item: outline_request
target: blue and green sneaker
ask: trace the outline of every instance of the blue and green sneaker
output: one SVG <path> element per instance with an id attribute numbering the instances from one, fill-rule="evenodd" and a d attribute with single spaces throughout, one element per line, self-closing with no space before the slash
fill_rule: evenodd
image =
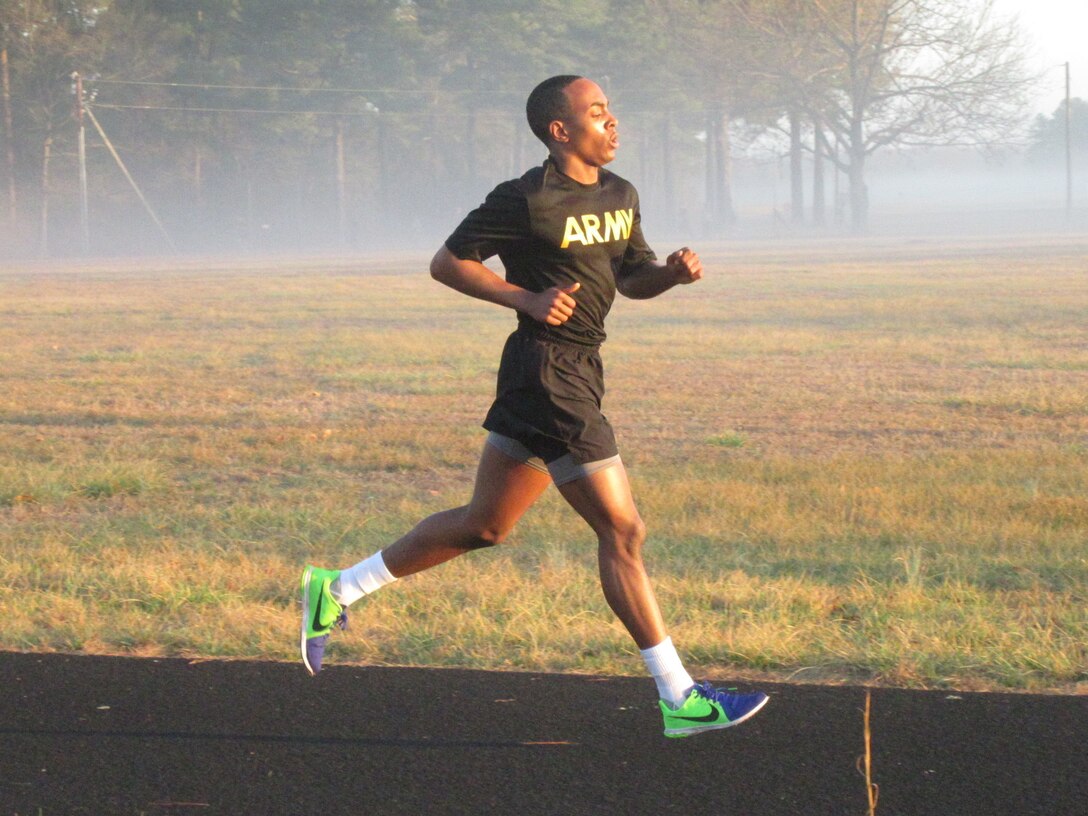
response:
<path id="1" fill-rule="evenodd" d="M 325 648 L 333 625 L 343 629 L 347 627 L 346 610 L 331 596 L 330 584 L 339 577 L 340 571 L 326 570 L 307 565 L 302 574 L 300 585 L 302 608 L 301 639 L 300 648 L 303 663 L 311 675 L 316 675 L 320 669 Z"/>
<path id="2" fill-rule="evenodd" d="M 664 719 L 664 733 L 666 737 L 679 738 L 706 731 L 725 728 L 739 724 L 756 714 L 768 701 L 768 696 L 760 692 L 745 694 L 737 694 L 715 689 L 708 682 L 695 686 L 681 707 L 673 708 L 661 700 L 660 705 Z"/>

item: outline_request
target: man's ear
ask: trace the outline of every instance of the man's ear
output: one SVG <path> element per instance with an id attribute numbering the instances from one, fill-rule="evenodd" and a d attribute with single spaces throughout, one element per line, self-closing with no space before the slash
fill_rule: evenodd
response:
<path id="1" fill-rule="evenodd" d="M 570 138 L 565 126 L 561 120 L 553 120 L 549 125 L 549 132 L 553 141 L 557 143 L 565 143 L 569 142 Z"/>

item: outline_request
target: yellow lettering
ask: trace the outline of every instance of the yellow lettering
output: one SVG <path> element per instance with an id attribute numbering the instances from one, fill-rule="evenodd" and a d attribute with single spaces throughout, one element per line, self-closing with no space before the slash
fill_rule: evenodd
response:
<path id="1" fill-rule="evenodd" d="M 579 217 L 571 216 L 567 218 L 561 248 L 566 249 L 573 241 L 586 246 L 596 244 L 629 239 L 633 224 L 633 208 L 604 213 L 604 233 L 601 232 L 601 217 L 594 214 L 584 214 Z"/>
<path id="2" fill-rule="evenodd" d="M 599 229 L 600 227 L 600 218 L 592 214 L 584 214 L 582 218 L 587 244 L 599 243 L 603 242 Z"/>
<path id="3" fill-rule="evenodd" d="M 625 224 L 625 228 L 623 232 L 623 239 L 629 239 L 633 223 L 633 208 L 628 208 L 630 209 L 617 211 L 617 214 L 621 217 Z"/>
<path id="4" fill-rule="evenodd" d="M 576 241 L 584 245 L 587 243 L 585 235 L 583 233 L 576 217 L 568 216 L 566 223 L 564 237 L 561 246 L 563 249 L 567 248 L 572 241 Z"/>
<path id="5" fill-rule="evenodd" d="M 621 211 L 605 212 L 605 232 L 603 240 L 606 242 L 617 240 L 624 237 L 625 233 L 629 234 L 629 229 Z"/>

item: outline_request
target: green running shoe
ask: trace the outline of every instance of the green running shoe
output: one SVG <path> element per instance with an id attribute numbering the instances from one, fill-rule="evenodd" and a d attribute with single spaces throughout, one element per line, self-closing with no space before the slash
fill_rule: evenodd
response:
<path id="1" fill-rule="evenodd" d="M 329 587 L 339 576 L 341 571 L 325 570 L 307 565 L 302 574 L 300 585 L 302 606 L 301 640 L 300 649 L 305 668 L 313 676 L 320 670 L 324 651 L 333 625 L 345 630 L 347 624 L 346 610 L 332 597 Z"/>
<path id="2" fill-rule="evenodd" d="M 756 714 L 768 701 L 768 696 L 763 693 L 737 694 L 715 689 L 706 682 L 695 686 L 683 704 L 678 708 L 673 708 L 663 701 L 659 701 L 665 727 L 664 736 L 674 738 L 685 737 L 704 731 L 721 729 L 739 724 Z"/>

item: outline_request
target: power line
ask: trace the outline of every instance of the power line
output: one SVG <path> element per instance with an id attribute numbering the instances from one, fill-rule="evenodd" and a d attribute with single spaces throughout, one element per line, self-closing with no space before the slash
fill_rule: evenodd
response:
<path id="1" fill-rule="evenodd" d="M 232 113 L 266 115 L 310 115 L 348 117 L 371 117 L 379 114 L 383 117 L 423 117 L 433 115 L 429 112 L 399 111 L 381 111 L 377 109 L 365 111 L 345 111 L 294 109 L 275 109 L 175 106 L 133 105 L 102 103 L 96 101 L 93 106 L 97 109 L 178 112 L 222 113 Z M 484 111 L 476 113 L 477 118 L 505 118 L 515 112 Z"/>
<path id="2" fill-rule="evenodd" d="M 301 88 L 293 86 L 277 86 L 175 82 L 96 78 L 92 80 L 84 80 L 84 84 L 202 90 L 281 92 L 304 94 L 321 93 L 347 94 L 356 96 L 369 95 L 433 96 L 437 94 L 466 96 L 481 95 L 490 98 L 516 95 L 520 101 L 520 92 L 496 90 L 457 90 L 459 91 L 385 88 Z M 202 105 L 163 105 L 106 103 L 96 100 L 94 104 L 100 109 L 197 113 L 223 113 L 265 115 L 303 115 L 353 117 L 366 117 L 380 113 L 384 116 L 409 118 L 430 115 L 424 112 L 380 110 L 366 99 L 367 111 L 292 109 L 217 107 Z M 623 112 L 630 115 L 656 113 L 656 109 L 627 109 Z M 477 116 L 503 116 L 510 112 L 504 111 L 477 111 Z"/>
<path id="3" fill-rule="evenodd" d="M 275 86 L 197 83 L 143 81 L 116 79 L 96 79 L 85 81 L 101 84 L 152 87 L 183 88 L 206 90 L 233 90 L 301 93 L 305 94 L 316 93 L 372 94 L 395 95 L 425 95 L 437 93 L 480 94 L 492 96 L 497 95 L 509 95 L 522 92 L 495 90 L 466 90 L 450 91 L 445 89 L 441 90 L 381 88 L 301 88 L 293 86 Z"/>
<path id="4" fill-rule="evenodd" d="M 258 85 L 148 81 L 96 78 L 92 80 L 84 77 L 85 84 L 208 90 L 284 92 L 306 94 L 323 93 L 422 96 L 439 94 L 446 95 L 512 96 L 520 100 L 525 96 L 524 90 L 482 89 L 447 89 L 360 88 L 326 87 L 304 88 L 293 86 L 272 86 Z M 621 92 L 642 92 L 643 88 L 613 86 L 613 90 Z M 684 89 L 661 89 L 662 93 L 681 93 Z"/>
<path id="5" fill-rule="evenodd" d="M 296 114 L 330 115 L 337 116 L 374 116 L 378 111 L 355 112 L 349 111 L 328 111 L 293 109 L 222 108 L 175 106 L 130 105 L 101 103 L 96 102 L 93 106 L 98 109 L 157 111 L 178 112 L 229 113 L 267 114 L 273 115 Z"/>
<path id="6" fill-rule="evenodd" d="M 95 101 L 93 105 L 97 109 L 178 112 L 224 113 L 237 113 L 267 115 L 314 115 L 348 117 L 367 117 L 379 114 L 383 117 L 397 117 L 406 118 L 432 116 L 430 111 L 391 111 L 385 110 L 347 111 L 297 109 L 276 109 L 143 105 L 114 104 Z M 506 118 L 512 114 L 521 115 L 521 110 L 484 110 L 475 112 L 476 118 Z M 622 109 L 621 116 L 657 115 L 663 112 L 659 109 Z"/>
<path id="7" fill-rule="evenodd" d="M 82 108 L 94 125 L 107 148 L 160 232 L 171 250 L 176 251 L 176 247 L 158 216 L 131 175 L 111 141 L 98 121 L 90 107 L 84 104 Z"/>

